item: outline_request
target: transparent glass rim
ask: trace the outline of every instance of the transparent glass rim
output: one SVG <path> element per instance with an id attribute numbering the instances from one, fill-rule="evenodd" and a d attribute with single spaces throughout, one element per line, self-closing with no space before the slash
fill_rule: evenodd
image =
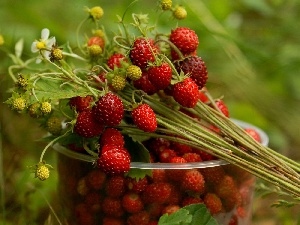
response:
<path id="1" fill-rule="evenodd" d="M 220 159 L 216 160 L 206 161 L 201 162 L 189 163 L 155 163 L 135 162 L 131 162 L 130 167 L 130 168 L 147 169 L 184 169 L 201 168 L 205 168 L 219 166 L 229 164 L 227 161 Z M 53 147 L 57 152 L 67 156 L 74 159 L 87 162 L 94 162 L 94 157 L 73 151 L 66 148 L 56 143 Z M 267 146 L 269 142 L 269 139 L 267 134 L 261 129 L 249 123 L 239 120 L 235 119 L 231 119 L 232 121 L 238 125 L 243 128 L 249 128 L 253 129 L 257 131 L 261 138 L 261 143 L 263 146 Z"/>

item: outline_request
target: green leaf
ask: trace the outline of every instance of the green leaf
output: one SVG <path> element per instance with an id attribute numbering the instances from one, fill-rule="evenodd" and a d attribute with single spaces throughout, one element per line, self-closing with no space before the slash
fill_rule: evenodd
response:
<path id="1" fill-rule="evenodd" d="M 145 177 L 146 176 L 150 176 L 151 178 L 152 174 L 152 170 L 150 169 L 143 169 L 135 168 L 131 168 L 129 172 L 125 175 L 132 178 L 136 178 L 134 179 L 139 180 Z"/>
<path id="2" fill-rule="evenodd" d="M 40 78 L 35 84 L 34 89 L 34 93 L 37 98 L 41 101 L 42 99 L 56 101 L 56 100 L 69 98 L 77 96 L 84 96 L 92 94 L 89 90 L 81 86 L 73 85 L 69 83 L 65 82 L 61 80 L 53 79 Z"/>
<path id="3" fill-rule="evenodd" d="M 176 212 L 172 214 L 169 215 L 165 214 L 159 219 L 158 225 L 183 225 L 187 224 L 192 225 L 218 225 L 217 221 L 213 218 L 208 210 L 204 204 L 192 204 L 190 205 L 182 208 Z"/>

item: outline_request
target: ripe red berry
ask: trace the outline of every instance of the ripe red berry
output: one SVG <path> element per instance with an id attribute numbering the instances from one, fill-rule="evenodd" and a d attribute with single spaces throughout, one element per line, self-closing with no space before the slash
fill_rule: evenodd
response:
<path id="1" fill-rule="evenodd" d="M 126 59 L 125 55 L 124 55 L 120 53 L 115 53 L 113 54 L 108 58 L 107 63 L 108 67 L 113 70 L 116 67 L 117 68 L 121 67 L 121 63 L 123 60 L 126 61 Z"/>
<path id="2" fill-rule="evenodd" d="M 146 204 L 153 203 L 160 203 L 162 204 L 167 202 L 171 196 L 172 188 L 171 184 L 170 184 L 166 182 L 160 182 L 158 183 L 152 183 L 148 185 L 143 193 L 142 198 Z"/>
<path id="3" fill-rule="evenodd" d="M 192 204 L 204 203 L 203 202 L 203 200 L 199 197 L 188 196 L 184 198 L 181 203 L 182 207 Z"/>
<path id="4" fill-rule="evenodd" d="M 228 108 L 224 102 L 225 101 L 220 100 L 216 100 L 215 103 L 219 110 L 227 117 L 229 117 L 229 112 Z"/>
<path id="5" fill-rule="evenodd" d="M 181 61 L 179 61 L 175 64 L 178 72 L 182 71 L 195 81 L 195 82 L 198 86 L 198 89 L 202 89 L 206 84 L 208 78 L 207 73 L 207 69 L 205 63 L 200 56 L 190 56 Z"/>
<path id="6" fill-rule="evenodd" d="M 88 96 L 82 97 L 80 96 L 72 97 L 69 102 L 70 107 L 75 109 L 78 113 L 79 112 L 91 109 L 91 104 L 93 100 L 93 97 L 89 95 Z"/>
<path id="7" fill-rule="evenodd" d="M 129 213 L 137 213 L 143 210 L 144 206 L 143 202 L 139 195 L 137 193 L 129 192 L 130 193 L 126 193 L 122 198 L 122 205 L 126 212 L 127 211 Z"/>
<path id="8" fill-rule="evenodd" d="M 124 194 L 126 190 L 125 185 L 125 179 L 123 175 L 113 175 L 108 178 L 106 183 L 105 186 L 105 191 L 106 195 L 111 197 L 118 198 Z"/>
<path id="9" fill-rule="evenodd" d="M 86 138 L 89 138 L 97 136 L 101 134 L 104 128 L 103 125 L 99 124 L 94 118 L 91 110 L 86 110 L 88 111 L 83 111 L 78 113 L 74 127 L 74 131 L 79 135 Z"/>
<path id="10" fill-rule="evenodd" d="M 135 193 L 139 193 L 143 192 L 148 184 L 148 178 L 146 177 L 139 179 L 128 177 L 127 176 L 125 182 L 126 186 L 127 190 L 128 190 Z"/>
<path id="11" fill-rule="evenodd" d="M 135 108 L 132 110 L 131 114 L 133 121 L 134 124 L 140 129 L 146 132 L 153 132 L 156 130 L 157 126 L 156 116 L 155 113 L 149 105 L 144 103 L 145 104 L 140 104 Z"/>
<path id="12" fill-rule="evenodd" d="M 129 54 L 131 61 L 134 65 L 139 66 L 142 70 L 147 68 L 149 62 L 154 62 L 155 60 L 155 56 L 158 52 L 158 48 L 156 45 L 155 47 L 154 40 L 142 37 L 141 38 L 137 38 L 133 43 L 132 47 Z"/>
<path id="13" fill-rule="evenodd" d="M 182 186 L 183 190 L 190 191 L 198 193 L 203 193 L 205 189 L 205 182 L 203 177 L 201 173 L 196 169 L 190 169 L 192 170 L 188 170 L 184 175 L 181 186 Z"/>
<path id="14" fill-rule="evenodd" d="M 123 211 L 121 199 L 120 199 L 109 197 L 108 196 L 104 198 L 102 204 L 102 210 L 106 216 L 121 217 L 124 213 L 124 209 Z"/>
<path id="15" fill-rule="evenodd" d="M 204 203 L 209 210 L 211 214 L 215 214 L 219 213 L 222 209 L 222 202 L 221 200 L 216 194 L 212 193 L 207 193 L 206 195 L 205 193 L 204 200 L 203 198 Z"/>
<path id="16" fill-rule="evenodd" d="M 187 162 L 202 162 L 202 159 L 200 155 L 196 153 L 190 152 L 186 153 L 182 156 Z"/>
<path id="17" fill-rule="evenodd" d="M 150 221 L 150 217 L 148 212 L 144 210 L 143 211 L 133 214 L 131 214 L 128 218 L 126 222 L 127 225 L 148 225 L 149 221 Z"/>
<path id="18" fill-rule="evenodd" d="M 158 90 L 150 81 L 148 77 L 148 74 L 145 70 L 144 72 L 143 70 L 142 75 L 138 80 L 133 81 L 133 84 L 136 89 L 139 89 L 143 91 L 149 95 L 152 95 L 158 91 Z"/>
<path id="19" fill-rule="evenodd" d="M 189 28 L 185 27 L 179 27 L 171 31 L 170 38 L 169 38 L 172 43 L 184 54 L 189 54 L 197 50 L 197 49 L 199 42 L 197 34 L 194 31 Z"/>
<path id="20" fill-rule="evenodd" d="M 91 171 L 86 175 L 86 180 L 87 184 L 91 189 L 95 190 L 99 190 L 103 187 L 106 180 L 106 175 L 103 171 L 98 169 L 95 169 Z"/>
<path id="21" fill-rule="evenodd" d="M 168 63 L 162 63 L 161 65 L 157 66 L 153 66 L 148 69 L 148 78 L 151 83 L 158 89 L 156 90 L 162 90 L 168 87 L 171 81 L 172 75 L 172 70 Z"/>
<path id="22" fill-rule="evenodd" d="M 123 103 L 119 96 L 111 92 L 108 92 L 108 93 L 101 97 L 95 104 L 95 105 L 92 110 L 94 115 L 95 119 L 104 125 L 109 126 L 115 126 L 119 125 L 123 117 L 124 113 L 124 108 Z"/>
<path id="23" fill-rule="evenodd" d="M 164 207 L 162 211 L 162 214 L 167 214 L 169 215 L 174 213 L 180 209 L 180 206 L 178 205 L 168 205 Z"/>
<path id="24" fill-rule="evenodd" d="M 261 142 L 261 138 L 259 134 L 255 129 L 251 128 L 245 128 L 244 130 L 255 140 L 258 142 Z"/>
<path id="25" fill-rule="evenodd" d="M 129 171 L 130 169 L 130 159 L 128 151 L 123 148 L 118 147 L 112 144 L 110 149 L 103 152 L 101 154 L 97 161 L 97 163 L 98 167 L 102 169 L 106 174 L 123 174 Z"/>
<path id="26" fill-rule="evenodd" d="M 174 150 L 167 148 L 163 150 L 162 151 L 159 155 L 159 158 L 160 162 L 165 163 L 169 163 L 172 158 L 176 156 L 176 152 Z"/>
<path id="27" fill-rule="evenodd" d="M 197 84 L 190 78 L 188 77 L 182 81 L 175 84 L 174 83 L 172 95 L 176 102 L 185 107 L 192 108 L 196 105 L 199 99 L 199 93 Z"/>
<path id="28" fill-rule="evenodd" d="M 125 142 L 122 133 L 118 130 L 114 128 L 106 128 L 101 135 L 100 140 L 99 139 L 100 146 L 103 146 L 107 144 L 109 145 L 113 144 L 120 147 L 124 147 Z"/>
<path id="29" fill-rule="evenodd" d="M 123 219 L 119 218 L 111 217 L 104 217 L 102 221 L 102 225 L 124 225 L 124 223 Z"/>

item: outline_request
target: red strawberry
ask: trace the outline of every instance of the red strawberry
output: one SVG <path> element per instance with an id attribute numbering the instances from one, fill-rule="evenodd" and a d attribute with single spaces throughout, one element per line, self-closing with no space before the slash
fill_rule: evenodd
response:
<path id="1" fill-rule="evenodd" d="M 199 42 L 197 34 L 192 30 L 190 28 L 184 27 L 179 27 L 171 31 L 170 38 L 169 38 L 172 43 L 184 54 L 188 54 L 193 53 L 197 49 Z"/>
<path id="2" fill-rule="evenodd" d="M 238 192 L 238 189 L 236 185 L 235 181 L 232 176 L 226 175 L 225 175 L 221 181 L 215 186 L 215 190 L 216 194 L 222 198 L 226 198 L 230 196 L 230 197 L 234 195 Z"/>
<path id="3" fill-rule="evenodd" d="M 152 95 L 158 91 L 158 90 L 150 81 L 148 77 L 148 73 L 144 71 L 143 70 L 141 78 L 138 78 L 140 79 L 134 81 L 133 84 L 136 89 L 138 89 L 142 90 L 148 94 L 148 95 Z"/>
<path id="4" fill-rule="evenodd" d="M 139 193 L 143 192 L 148 184 L 148 180 L 147 177 L 142 178 L 137 180 L 137 179 L 129 177 L 126 177 L 125 183 L 128 190 L 132 192 Z"/>
<path id="5" fill-rule="evenodd" d="M 188 196 L 184 198 L 181 203 L 182 207 L 192 204 L 203 203 L 203 201 L 200 197 L 196 197 Z"/>
<path id="6" fill-rule="evenodd" d="M 220 100 L 216 100 L 215 103 L 216 105 L 223 114 L 227 117 L 229 117 L 229 112 L 228 108 L 224 102 L 225 101 Z"/>
<path id="7" fill-rule="evenodd" d="M 133 64 L 140 67 L 142 70 L 146 68 L 148 66 L 148 62 L 154 62 L 155 60 L 155 56 L 158 52 L 158 47 L 156 46 L 155 45 L 153 40 L 142 37 L 141 38 L 137 38 L 134 42 L 130 51 L 129 56 Z"/>
<path id="8" fill-rule="evenodd" d="M 97 136 L 101 134 L 104 128 L 103 125 L 99 124 L 94 118 L 91 110 L 89 110 L 85 111 L 79 112 L 78 116 L 77 114 L 76 122 L 74 126 L 74 131 L 79 135 L 86 138 L 89 138 Z"/>
<path id="9" fill-rule="evenodd" d="M 150 139 L 150 141 L 146 143 L 147 148 L 152 152 L 158 155 L 166 148 L 169 148 L 170 146 L 170 141 L 163 138 L 152 138 L 154 139 Z"/>
<path id="10" fill-rule="evenodd" d="M 89 187 L 95 190 L 99 190 L 103 187 L 106 180 L 106 175 L 103 171 L 98 169 L 95 169 L 91 171 L 86 175 L 86 180 Z"/>
<path id="11" fill-rule="evenodd" d="M 103 49 L 105 44 L 105 43 L 104 39 L 98 36 L 92 36 L 94 37 L 90 37 L 87 43 L 88 46 L 97 45 L 101 47 L 101 49 Z"/>
<path id="12" fill-rule="evenodd" d="M 202 162 L 202 159 L 200 155 L 196 153 L 190 152 L 189 153 L 185 153 L 182 157 L 187 161 L 185 162 Z"/>
<path id="13" fill-rule="evenodd" d="M 97 163 L 98 167 L 102 169 L 106 174 L 123 174 L 129 171 L 130 169 L 130 159 L 128 151 L 126 149 L 118 147 L 114 145 L 111 145 L 111 148 L 101 153 L 100 157 L 98 158 Z"/>
<path id="14" fill-rule="evenodd" d="M 146 132 L 153 132 L 156 130 L 157 126 L 156 116 L 154 111 L 152 109 L 148 104 L 139 104 L 137 107 L 132 110 L 131 114 L 133 121 L 134 124 L 140 129 Z"/>
<path id="15" fill-rule="evenodd" d="M 169 180 L 180 182 L 181 182 L 182 179 L 186 171 L 185 169 L 166 169 L 166 174 Z M 185 163 L 187 162 L 184 158 L 177 156 L 170 158 L 168 162 L 171 163 Z"/>
<path id="16" fill-rule="evenodd" d="M 120 147 L 124 147 L 125 142 L 122 133 L 118 130 L 114 128 L 106 128 L 101 135 L 99 143 L 100 143 L 100 146 L 103 146 L 107 144 L 112 144 L 116 145 Z"/>
<path id="17" fill-rule="evenodd" d="M 174 150 L 166 148 L 167 149 L 165 149 L 160 153 L 159 158 L 160 162 L 165 163 L 171 162 L 170 161 L 171 159 L 176 156 L 176 152 Z"/>
<path id="18" fill-rule="evenodd" d="M 125 193 L 125 179 L 123 175 L 115 175 L 110 177 L 109 177 L 105 185 L 105 192 L 107 196 L 113 197 L 117 198 L 121 196 Z"/>
<path id="19" fill-rule="evenodd" d="M 108 93 L 101 97 L 96 103 L 92 110 L 94 115 L 95 119 L 101 123 L 107 126 L 115 126 L 119 125 L 123 117 L 124 113 L 124 108 L 123 103 L 119 96 L 111 92 L 108 92 Z"/>
<path id="20" fill-rule="evenodd" d="M 197 84 L 199 89 L 202 89 L 206 84 L 206 82 L 208 78 L 207 73 L 207 69 L 205 64 L 201 57 L 195 56 L 190 56 L 181 61 L 177 61 L 179 62 L 175 64 L 178 72 L 182 71 L 183 73 L 187 75 L 194 80 L 196 84 Z"/>
<path id="21" fill-rule="evenodd" d="M 190 191 L 198 193 L 203 193 L 205 189 L 205 182 L 203 177 L 201 173 L 196 169 L 192 169 L 185 172 L 187 173 L 184 174 L 181 186 L 183 190 Z"/>
<path id="22" fill-rule="evenodd" d="M 104 217 L 102 223 L 102 225 L 125 225 L 125 224 L 122 219 L 113 217 Z"/>
<path id="23" fill-rule="evenodd" d="M 169 86 L 172 76 L 172 70 L 168 63 L 162 63 L 161 65 L 157 66 L 150 67 L 147 72 L 148 72 L 148 78 L 151 83 L 159 90 L 162 90 Z"/>
<path id="24" fill-rule="evenodd" d="M 172 95 L 176 102 L 177 102 L 184 107 L 192 108 L 197 104 L 199 97 L 199 93 L 197 84 L 190 78 L 188 77 L 182 81 L 175 84 L 174 83 Z"/>
<path id="25" fill-rule="evenodd" d="M 180 209 L 180 206 L 178 205 L 168 205 L 164 207 L 162 211 L 162 214 L 166 214 L 170 215 L 170 214 L 174 213 Z"/>
<path id="26" fill-rule="evenodd" d="M 151 179 L 153 183 L 155 183 L 166 182 L 167 180 L 166 171 L 163 169 L 156 169 L 152 170 L 152 175 Z"/>
<path id="27" fill-rule="evenodd" d="M 171 195 L 172 189 L 172 185 L 166 182 L 161 182 L 159 183 L 152 183 L 148 185 L 143 193 L 142 198 L 145 201 L 143 202 L 148 204 L 151 203 L 166 203 L 169 199 Z"/>
<path id="28" fill-rule="evenodd" d="M 200 169 L 201 173 L 204 177 L 205 181 L 213 186 L 214 186 L 221 182 L 226 174 L 222 166 L 214 166 L 216 167 L 212 167 L 202 168 Z"/>
<path id="29" fill-rule="evenodd" d="M 175 151 L 178 155 L 182 155 L 186 153 L 192 152 L 192 148 L 189 146 L 181 143 L 175 142 L 171 142 L 171 148 L 175 150 Z"/>
<path id="30" fill-rule="evenodd" d="M 121 217 L 124 213 L 124 209 L 123 211 L 121 199 L 118 199 L 110 197 L 106 197 L 103 199 L 102 206 L 102 210 L 106 216 Z"/>
<path id="31" fill-rule="evenodd" d="M 261 142 L 261 138 L 259 134 L 255 129 L 251 128 L 245 128 L 244 130 L 255 140 L 258 142 Z"/>
<path id="32" fill-rule="evenodd" d="M 99 213 L 101 209 L 101 204 L 102 198 L 101 194 L 97 191 L 93 191 L 95 192 L 90 192 L 84 197 L 84 201 L 86 205 L 87 205 L 89 210 L 90 210 L 94 213 Z"/>
<path id="33" fill-rule="evenodd" d="M 130 225 L 148 225 L 149 221 L 150 221 L 150 217 L 148 212 L 144 210 L 143 211 L 133 214 L 129 216 L 126 222 L 128 222 L 125 224 Z"/>
<path id="34" fill-rule="evenodd" d="M 122 205 L 126 212 L 127 211 L 129 213 L 137 213 L 143 210 L 144 206 L 144 205 L 139 195 L 135 193 L 131 192 L 127 193 L 122 197 Z"/>
<path id="35" fill-rule="evenodd" d="M 197 150 L 195 151 L 198 153 L 199 153 L 203 161 L 208 161 L 217 159 L 217 157 L 205 151 Z"/>
<path id="36" fill-rule="evenodd" d="M 89 96 L 81 97 L 79 96 L 73 97 L 70 99 L 69 104 L 71 107 L 72 108 L 73 108 L 78 112 L 79 112 L 91 109 L 91 104 L 93 100 L 93 97 L 88 95 Z"/>
<path id="37" fill-rule="evenodd" d="M 81 204 L 76 205 L 75 210 L 75 219 L 78 223 L 80 225 L 93 225 L 94 223 L 94 218 L 91 211 L 87 210 L 89 209 L 87 205 L 83 203 L 79 203 Z"/>
<path id="38" fill-rule="evenodd" d="M 222 204 L 221 200 L 216 194 L 212 193 L 208 193 L 204 196 L 204 200 L 203 198 L 204 203 L 209 210 L 211 214 L 215 214 L 219 213 L 222 209 Z"/>
<path id="39" fill-rule="evenodd" d="M 109 57 L 107 61 L 107 64 L 109 68 L 113 70 L 116 66 L 117 68 L 121 67 L 121 63 L 122 61 L 126 61 L 126 59 L 125 55 L 124 55 L 120 53 L 115 53 Z"/>

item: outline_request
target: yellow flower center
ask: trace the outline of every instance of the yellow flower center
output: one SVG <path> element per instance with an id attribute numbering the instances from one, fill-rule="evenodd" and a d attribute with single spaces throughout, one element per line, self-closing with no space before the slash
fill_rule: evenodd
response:
<path id="1" fill-rule="evenodd" d="M 38 41 L 36 44 L 37 49 L 42 50 L 40 49 L 45 49 L 46 47 L 46 46 L 45 42 L 41 41 Z"/>

